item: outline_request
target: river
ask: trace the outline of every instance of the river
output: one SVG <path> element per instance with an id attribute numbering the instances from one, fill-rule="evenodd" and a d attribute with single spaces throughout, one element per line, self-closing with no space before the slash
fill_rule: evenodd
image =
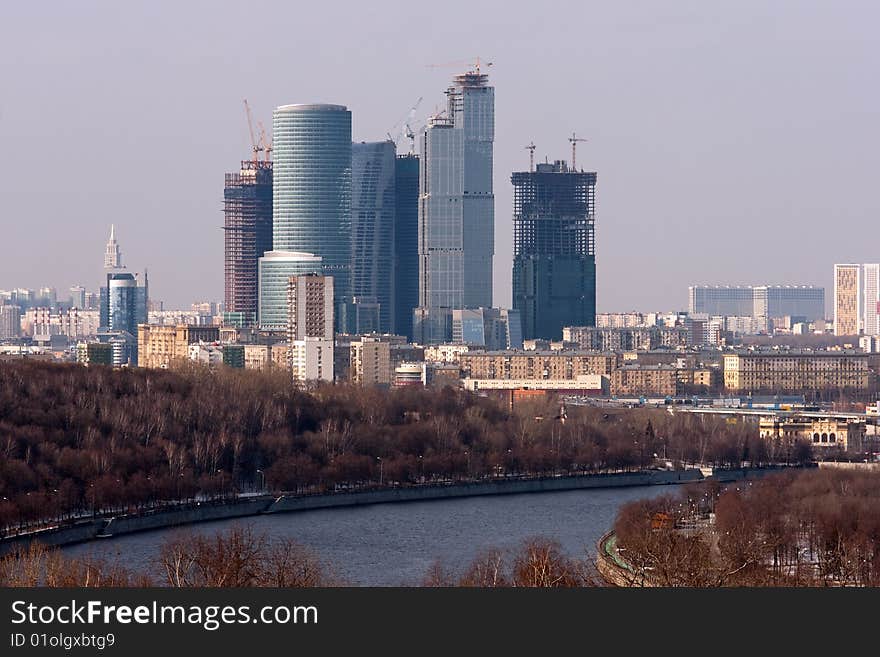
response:
<path id="1" fill-rule="evenodd" d="M 580 558 L 593 557 L 596 542 L 611 526 L 619 508 L 628 501 L 674 492 L 677 487 L 661 486 L 628 487 L 479 497 L 361 506 L 256 516 L 237 520 L 225 520 L 177 528 L 138 533 L 63 548 L 65 554 L 74 557 L 90 555 L 133 569 L 143 569 L 161 578 L 155 563 L 161 543 L 178 531 L 193 531 L 210 534 L 237 524 L 250 525 L 256 532 L 265 533 L 272 538 L 290 538 L 310 547 L 347 583 L 366 586 L 418 585 L 437 559 L 455 572 L 462 570 L 481 550 L 492 547 L 508 550 L 516 547 L 529 537 L 540 535 L 557 540 L 569 556 Z"/>

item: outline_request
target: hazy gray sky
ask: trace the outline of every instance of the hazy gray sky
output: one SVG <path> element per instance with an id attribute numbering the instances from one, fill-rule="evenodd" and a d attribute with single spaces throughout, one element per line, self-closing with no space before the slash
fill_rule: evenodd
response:
<path id="1" fill-rule="evenodd" d="M 804 283 L 831 286 L 832 263 L 880 260 L 877 181 L 880 159 L 878 8 L 875 2 L 785 0 L 598 2 L 360 2 L 348 7 L 338 2 L 78 2 L 4 3 L 0 25 L 0 288 L 84 285 L 97 288 L 109 225 L 115 222 L 126 265 L 139 270 L 149 266 L 152 296 L 173 307 L 223 296 L 222 186 L 224 174 L 250 152 L 242 99 L 247 96 L 257 116 L 269 126 L 274 105 L 327 101 L 350 106 L 355 140 L 381 139 L 421 95 L 420 118 L 443 103 L 449 77 L 463 67 L 429 68 L 425 66 L 479 56 L 495 63 L 489 70 L 496 92 L 495 192 L 496 196 L 495 304 L 510 304 L 511 230 L 511 171 L 528 167 L 527 143 L 534 139 L 539 157 L 570 158 L 567 136 L 574 130 L 591 140 L 578 149 L 578 163 L 597 172 L 598 310 L 685 308 L 688 283 Z"/>

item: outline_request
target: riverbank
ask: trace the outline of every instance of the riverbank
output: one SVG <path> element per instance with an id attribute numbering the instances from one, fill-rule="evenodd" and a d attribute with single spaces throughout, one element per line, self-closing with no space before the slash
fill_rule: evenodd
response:
<path id="1" fill-rule="evenodd" d="M 48 545 L 61 546 L 134 533 L 212 521 L 241 518 L 260 515 L 353 506 L 498 495 L 523 494 L 587 489 L 681 484 L 706 480 L 731 481 L 762 475 L 780 468 L 720 470 L 708 477 L 700 469 L 611 473 L 518 479 L 507 479 L 405 487 L 315 495 L 253 496 L 220 503 L 199 503 L 153 512 L 83 520 L 69 526 L 49 528 L 0 540 L 0 555 L 36 540 Z"/>

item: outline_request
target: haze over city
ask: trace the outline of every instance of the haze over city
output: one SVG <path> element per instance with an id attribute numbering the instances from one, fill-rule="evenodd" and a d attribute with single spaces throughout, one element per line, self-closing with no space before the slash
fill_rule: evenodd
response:
<path id="1" fill-rule="evenodd" d="M 878 11 L 871 3 L 739 2 L 677 2 L 612 5 L 597 2 L 478 5 L 454 1 L 440 7 L 409 2 L 378 2 L 365 6 L 250 4 L 84 2 L 58 5 L 50 14 L 25 3 L 7 6 L 0 34 L 4 88 L 0 101 L 4 244 L 0 278 L 5 286 L 96 287 L 110 224 L 115 222 L 126 265 L 134 271 L 149 267 L 152 296 L 172 307 L 223 296 L 222 178 L 251 150 L 241 99 L 247 96 L 257 118 L 269 127 L 274 106 L 302 102 L 343 103 L 352 111 L 354 140 L 379 140 L 398 126 L 420 96 L 418 122 L 442 106 L 449 80 L 480 55 L 496 91 L 494 304 L 510 306 L 512 172 L 528 169 L 527 143 L 535 141 L 537 159 L 570 159 L 569 135 L 574 131 L 590 140 L 578 148 L 578 166 L 597 171 L 597 303 L 599 311 L 684 307 L 689 283 L 815 284 L 831 288 L 832 263 L 876 261 L 874 240 L 879 202 L 873 188 L 880 152 L 878 92 L 870 85 L 879 53 L 873 29 Z"/>

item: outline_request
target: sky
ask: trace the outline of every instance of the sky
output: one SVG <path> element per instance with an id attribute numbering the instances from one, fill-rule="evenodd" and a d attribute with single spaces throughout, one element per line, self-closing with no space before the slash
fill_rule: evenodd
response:
<path id="1" fill-rule="evenodd" d="M 597 171 L 597 303 L 599 312 L 685 308 L 690 284 L 823 284 L 830 304 L 833 263 L 880 261 L 880 196 L 876 193 L 880 158 L 880 93 L 875 72 L 880 53 L 876 30 L 880 9 L 875 2 L 788 0 L 505 2 L 232 2 L 61 2 L 5 4 L 0 29 L 0 288 L 55 286 L 61 299 L 70 285 L 98 288 L 110 223 L 115 223 L 125 265 L 138 271 L 148 266 L 152 297 L 173 308 L 223 296 L 222 179 L 251 151 L 242 98 L 268 127 L 275 105 L 320 102 L 345 104 L 352 110 L 354 140 L 379 140 L 404 118 L 420 96 L 419 120 L 441 107 L 450 78 L 478 56 L 486 63 L 496 95 L 495 172 L 495 305 L 509 306 L 512 253 L 512 171 L 528 169 L 527 143 L 535 141 L 537 159 L 571 159 L 567 138 L 573 131 L 589 140 L 578 147 L 577 166 Z"/>

